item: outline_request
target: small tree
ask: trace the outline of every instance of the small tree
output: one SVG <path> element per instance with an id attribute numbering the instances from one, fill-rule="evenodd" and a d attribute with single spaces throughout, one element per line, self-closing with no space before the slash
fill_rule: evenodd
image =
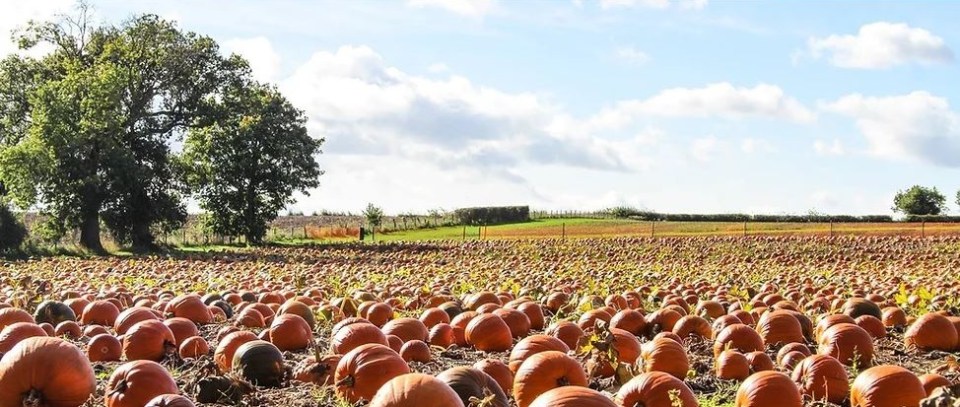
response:
<path id="1" fill-rule="evenodd" d="M 372 234 L 375 239 L 375 232 L 376 228 L 380 226 L 384 215 L 382 209 L 378 207 L 371 203 L 369 203 L 363 212 L 363 214 L 366 219 L 368 224 L 371 228 Z"/>
<path id="2" fill-rule="evenodd" d="M 27 233 L 25 228 L 14 215 L 10 210 L 7 204 L 0 197 L 0 254 L 18 250 L 22 245 L 26 237 Z"/>
<path id="3" fill-rule="evenodd" d="M 219 104 L 221 118 L 209 126 L 191 131 L 186 141 L 182 161 L 188 184 L 196 191 L 201 207 L 210 214 L 207 224 L 214 232 L 226 235 L 243 235 L 249 244 L 262 244 L 267 231 L 267 226 L 292 199 L 294 192 L 307 193 L 307 189 L 318 187 L 321 172 L 315 159 L 324 140 L 311 138 L 306 129 L 306 116 L 286 100 L 275 88 L 255 83 L 242 83 L 228 87 Z"/>
<path id="4" fill-rule="evenodd" d="M 894 205 L 892 210 L 907 215 L 937 215 L 946 210 L 946 197 L 939 192 L 937 188 L 929 188 L 915 185 L 904 191 L 898 191 L 894 199 Z"/>

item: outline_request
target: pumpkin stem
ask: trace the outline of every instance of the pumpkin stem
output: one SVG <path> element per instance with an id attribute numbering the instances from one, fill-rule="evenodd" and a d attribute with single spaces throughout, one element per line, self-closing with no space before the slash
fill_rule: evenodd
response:
<path id="1" fill-rule="evenodd" d="M 336 383 L 335 386 L 339 387 L 344 386 L 349 387 L 353 387 L 355 383 L 355 381 L 352 375 L 348 375 L 348 376 L 341 380 Z"/>
<path id="2" fill-rule="evenodd" d="M 43 395 L 41 391 L 37 389 L 32 389 L 22 398 L 22 407 L 41 407 L 45 405 L 43 401 Z"/>
<path id="3" fill-rule="evenodd" d="M 556 382 L 559 388 L 560 387 L 571 385 L 567 377 L 565 376 L 558 378 Z"/>

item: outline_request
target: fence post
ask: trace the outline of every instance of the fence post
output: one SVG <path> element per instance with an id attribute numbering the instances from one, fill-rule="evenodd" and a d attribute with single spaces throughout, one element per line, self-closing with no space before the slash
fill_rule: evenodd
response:
<path id="1" fill-rule="evenodd" d="M 834 235 L 834 225 L 832 219 L 830 222 L 830 236 L 833 237 Z"/>
<path id="2" fill-rule="evenodd" d="M 925 220 L 921 222 L 921 237 L 925 237 Z"/>
<path id="3" fill-rule="evenodd" d="M 463 228 L 462 240 L 464 240 L 465 242 L 466 236 L 466 225 L 464 225 Z"/>
<path id="4" fill-rule="evenodd" d="M 747 222 L 744 222 L 743 225 L 743 236 L 747 236 Z"/>
<path id="5" fill-rule="evenodd" d="M 562 240 L 565 240 L 565 223 L 562 223 Z"/>
<path id="6" fill-rule="evenodd" d="M 653 221 L 651 221 L 651 238 L 655 237 L 655 222 Z"/>

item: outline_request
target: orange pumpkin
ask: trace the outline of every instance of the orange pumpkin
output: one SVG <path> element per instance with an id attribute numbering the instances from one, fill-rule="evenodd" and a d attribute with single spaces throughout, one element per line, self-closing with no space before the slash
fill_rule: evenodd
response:
<path id="1" fill-rule="evenodd" d="M 676 377 L 681 379 L 685 378 L 690 367 L 689 361 L 685 349 L 677 341 L 667 338 L 657 338 L 643 345 L 641 353 L 641 357 L 643 360 L 643 368 L 645 372 L 660 371 L 668 373 Z"/>
<path id="2" fill-rule="evenodd" d="M 209 345 L 204 338 L 197 336 L 186 338 L 179 346 L 179 354 L 181 358 L 193 358 L 195 359 L 206 355 L 209 353 L 210 349 Z"/>
<path id="3" fill-rule="evenodd" d="M 383 332 L 373 324 L 365 322 L 352 323 L 335 330 L 331 341 L 331 345 L 333 353 L 341 355 L 345 354 L 362 345 L 374 343 L 377 344 L 388 345 L 387 339 Z"/>
<path id="4" fill-rule="evenodd" d="M 399 353 L 402 358 L 407 362 L 415 362 L 413 361 L 424 363 L 430 362 L 432 359 L 429 346 L 425 342 L 417 340 L 412 340 L 403 345 Z"/>
<path id="5" fill-rule="evenodd" d="M 834 357 L 844 364 L 849 366 L 855 363 L 859 366 L 871 366 L 874 353 L 872 338 L 866 331 L 855 324 L 841 323 L 832 326 L 821 335 L 818 349 L 818 353 L 824 355 L 830 355 Z"/>
<path id="6" fill-rule="evenodd" d="M 815 400 L 826 400 L 832 403 L 839 404 L 848 397 L 849 385 L 846 370 L 841 362 L 831 356 L 825 355 L 811 355 L 802 360 L 794 369 L 791 378 L 799 387 L 803 394 Z"/>
<path id="7" fill-rule="evenodd" d="M 740 407 L 765 407 L 770 406 L 799 407 L 803 406 L 802 398 L 799 390 L 795 383 L 788 377 L 781 373 L 773 371 L 761 371 L 750 376 L 738 387 L 735 406 Z"/>
<path id="8" fill-rule="evenodd" d="M 155 397 L 166 394 L 179 394 L 176 383 L 168 371 L 162 366 L 152 361 L 141 360 L 126 363 L 115 370 L 107 383 L 105 401 L 107 407 L 142 407 Z"/>
<path id="9" fill-rule="evenodd" d="M 511 351 L 509 358 L 509 368 L 515 373 L 524 360 L 537 353 L 548 351 L 558 351 L 564 353 L 571 351 L 562 341 L 554 337 L 541 334 L 526 337 L 515 345 Z"/>
<path id="10" fill-rule="evenodd" d="M 622 386 L 616 396 L 617 405 L 631 407 L 637 406 L 652 407 L 697 407 L 698 403 L 695 394 L 683 381 L 667 373 L 661 372 L 647 372 L 635 377 Z"/>
<path id="11" fill-rule="evenodd" d="M 873 338 L 877 339 L 885 337 L 887 335 L 886 328 L 882 321 L 871 315 L 864 315 L 855 319 L 856 324 L 868 332 Z"/>
<path id="12" fill-rule="evenodd" d="M 456 338 L 452 326 L 446 323 L 440 323 L 433 326 L 430 330 L 428 336 L 428 341 L 430 345 L 444 348 L 448 348 L 456 342 Z"/>
<path id="13" fill-rule="evenodd" d="M 565 386 L 552 389 L 539 396 L 531 405 L 531 407 L 618 407 L 611 399 L 599 392 L 586 387 L 570 386 Z"/>
<path id="14" fill-rule="evenodd" d="M 82 336 L 82 330 L 76 322 L 72 321 L 63 321 L 56 326 L 54 330 L 54 336 L 61 337 L 66 337 L 72 339 L 76 339 Z"/>
<path id="15" fill-rule="evenodd" d="M 113 326 L 120 313 L 119 308 L 112 302 L 105 300 L 97 300 L 86 305 L 81 316 L 81 323 L 85 325 L 96 324 L 106 326 Z"/>
<path id="16" fill-rule="evenodd" d="M 513 338 L 521 338 L 527 336 L 531 327 L 530 319 L 523 313 L 517 310 L 504 308 L 496 310 L 492 314 L 501 318 L 507 325 Z"/>
<path id="17" fill-rule="evenodd" d="M 184 295 L 175 298 L 168 304 L 167 309 L 176 317 L 185 318 L 197 324 L 208 324 L 213 322 L 213 315 L 207 306 L 203 302 L 199 296 L 195 295 Z"/>
<path id="18" fill-rule="evenodd" d="M 353 403 L 363 400 L 371 400 L 381 386 L 395 377 L 410 372 L 409 367 L 399 354 L 388 347 L 380 344 L 368 344 L 357 347 L 343 356 L 338 364 L 335 375 L 335 382 L 337 394 Z"/>
<path id="19" fill-rule="evenodd" d="M 728 380 L 736 380 L 740 381 L 746 379 L 750 374 L 750 365 L 745 355 L 735 350 L 730 349 L 722 352 L 715 360 L 715 373 L 718 378 Z"/>
<path id="20" fill-rule="evenodd" d="M 175 339 L 174 344 L 178 347 L 185 339 L 199 335 L 199 331 L 195 323 L 188 319 L 180 317 L 174 317 L 163 321 L 163 324 L 167 326 L 173 334 Z"/>
<path id="21" fill-rule="evenodd" d="M 907 330 L 904 335 L 905 346 L 909 349 L 918 349 L 922 351 L 938 350 L 947 352 L 951 352 L 956 348 L 958 341 L 958 333 L 956 328 L 950 320 L 945 316 L 934 313 L 928 313 L 917 319 Z"/>
<path id="22" fill-rule="evenodd" d="M 585 333 L 579 326 L 569 321 L 563 320 L 553 324 L 546 329 L 545 334 L 556 337 L 566 344 L 571 349 L 579 349 L 579 344 Z"/>
<path id="23" fill-rule="evenodd" d="M 143 307 L 134 307 L 125 310 L 118 315 L 113 326 L 115 331 L 120 335 L 124 334 L 134 325 L 139 322 L 152 319 L 157 320 L 162 319 L 153 310 Z"/>
<path id="24" fill-rule="evenodd" d="M 610 319 L 610 328 L 616 328 L 625 330 L 637 336 L 642 336 L 646 332 L 647 324 L 643 314 L 637 310 L 629 309 L 625 309 L 618 312 Z"/>
<path id="25" fill-rule="evenodd" d="M 313 338 L 312 330 L 306 320 L 294 313 L 280 314 L 274 319 L 269 330 L 269 334 L 270 342 L 274 344 L 280 351 L 294 351 L 304 349 L 311 345 Z"/>
<path id="26" fill-rule="evenodd" d="M 793 314 L 789 311 L 783 310 L 773 311 L 763 314 L 757 324 L 756 330 L 760 335 L 765 345 L 784 345 L 790 343 L 803 343 L 804 337 L 801 324 Z"/>
<path id="27" fill-rule="evenodd" d="M 319 386 L 330 386 L 334 384 L 334 376 L 336 367 L 341 359 L 341 355 L 331 355 L 319 356 L 309 357 L 296 366 L 293 372 L 293 376 L 296 380 L 307 383 L 313 383 Z"/>
<path id="28" fill-rule="evenodd" d="M 850 403 L 852 407 L 890 407 L 917 406 L 926 395 L 925 390 L 919 378 L 908 370 L 898 366 L 882 365 L 870 368 L 861 372 L 854 381 L 850 393 Z"/>
<path id="29" fill-rule="evenodd" d="M 146 360 L 159 361 L 163 359 L 166 354 L 176 350 L 175 341 L 173 334 L 169 328 L 161 322 L 156 320 L 146 320 L 135 324 L 123 337 L 122 343 L 124 356 L 129 360 Z"/>
<path id="30" fill-rule="evenodd" d="M 383 326 L 382 331 L 385 335 L 394 335 L 400 338 L 404 343 L 413 340 L 427 341 L 429 334 L 427 326 L 417 318 L 398 318 L 387 323 Z"/>
<path id="31" fill-rule="evenodd" d="M 373 407 L 464 407 L 464 404 L 456 392 L 444 382 L 430 375 L 415 373 L 408 373 L 393 378 L 386 382 L 376 393 L 368 406 Z"/>
<path id="32" fill-rule="evenodd" d="M 495 380 L 506 394 L 511 394 L 512 392 L 514 380 L 514 374 L 508 366 L 501 361 L 496 359 L 485 359 L 475 363 L 473 366 L 477 369 L 487 374 Z"/>
<path id="33" fill-rule="evenodd" d="M 553 351 L 548 351 L 535 354 L 526 359 L 519 368 L 515 376 L 512 392 L 518 407 L 528 407 L 541 395 L 554 388 L 566 386 L 587 386 L 586 372 L 578 361 L 561 352 Z"/>
<path id="34" fill-rule="evenodd" d="M 222 373 L 231 372 L 233 358 L 236 351 L 240 346 L 247 342 L 258 340 L 258 337 L 253 333 L 249 331 L 238 331 L 226 335 L 218 344 L 214 353 L 214 361 Z"/>
<path id="35" fill-rule="evenodd" d="M 16 344 L 27 338 L 34 337 L 48 336 L 46 331 L 38 325 L 30 322 L 17 322 L 7 326 L 0 331 L 0 355 L 10 351 Z"/>
<path id="36" fill-rule="evenodd" d="M 714 345 L 714 355 L 717 356 L 726 349 L 734 349 L 743 353 L 763 350 L 763 340 L 759 334 L 752 328 L 743 324 L 735 324 L 726 327 L 717 335 Z"/>
<path id="37" fill-rule="evenodd" d="M 928 373 L 918 377 L 928 397 L 932 394 L 934 390 L 940 387 L 948 386 L 952 385 L 951 381 L 945 377 L 939 374 L 933 373 Z"/>
<path id="38" fill-rule="evenodd" d="M 421 314 L 420 319 L 428 328 L 431 328 L 438 324 L 443 323 L 449 324 L 451 320 L 450 316 L 445 312 L 438 308 L 428 308 Z"/>
<path id="39" fill-rule="evenodd" d="M 471 397 L 480 400 L 489 399 L 489 404 L 484 404 L 493 407 L 509 407 L 509 401 L 504 391 L 498 383 L 489 375 L 478 369 L 471 367 L 454 367 L 439 374 L 437 378 L 445 383 L 456 392 L 464 405 L 471 405 Z"/>
<path id="40" fill-rule="evenodd" d="M 44 401 L 48 407 L 79 407 L 87 401 L 96 389 L 96 382 L 92 368 L 80 349 L 68 342 L 58 338 L 48 337 L 32 337 L 22 341 L 15 346 L 0 359 L 0 406 L 24 406 L 27 398 Z"/>
<path id="41" fill-rule="evenodd" d="M 513 338 L 509 327 L 500 317 L 493 314 L 481 314 L 471 320 L 467 326 L 465 332 L 465 338 L 467 343 L 479 350 L 487 352 L 502 352 L 510 349 L 513 344 L 512 339 Z"/>
<path id="42" fill-rule="evenodd" d="M 700 316 L 694 315 L 687 315 L 678 320 L 673 329 L 672 332 L 682 338 L 686 338 L 692 335 L 699 336 L 700 338 L 709 339 L 713 337 L 713 331 L 710 323 Z"/>
<path id="43" fill-rule="evenodd" d="M 534 330 L 542 330 L 545 325 L 545 319 L 542 307 L 538 304 L 533 302 L 524 302 L 517 307 L 517 310 L 525 314 L 530 322 L 530 328 Z"/>
<path id="44" fill-rule="evenodd" d="M 148 402 L 144 407 L 195 407 L 195 405 L 189 398 L 176 394 L 167 394 L 163 395 L 159 395 Z"/>

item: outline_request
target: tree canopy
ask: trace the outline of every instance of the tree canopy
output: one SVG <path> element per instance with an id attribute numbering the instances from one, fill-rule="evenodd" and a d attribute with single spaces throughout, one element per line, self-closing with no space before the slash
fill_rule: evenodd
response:
<path id="1" fill-rule="evenodd" d="M 899 191 L 895 196 L 893 210 L 906 215 L 938 215 L 946 210 L 946 197 L 939 192 L 937 188 L 929 188 L 917 185 L 914 185 L 908 189 Z"/>
<path id="2" fill-rule="evenodd" d="M 210 125 L 193 129 L 188 136 L 182 158 L 189 185 L 194 188 L 202 208 L 210 214 L 205 221 L 216 233 L 245 236 L 249 244 L 261 244 L 267 232 L 267 224 L 277 217 L 279 211 L 293 202 L 293 192 L 307 193 L 307 189 L 318 187 L 318 177 L 322 174 L 314 158 L 324 141 L 311 138 L 307 132 L 305 114 L 291 104 L 273 87 L 249 81 L 242 81 L 228 86 L 217 104 L 217 120 Z"/>

